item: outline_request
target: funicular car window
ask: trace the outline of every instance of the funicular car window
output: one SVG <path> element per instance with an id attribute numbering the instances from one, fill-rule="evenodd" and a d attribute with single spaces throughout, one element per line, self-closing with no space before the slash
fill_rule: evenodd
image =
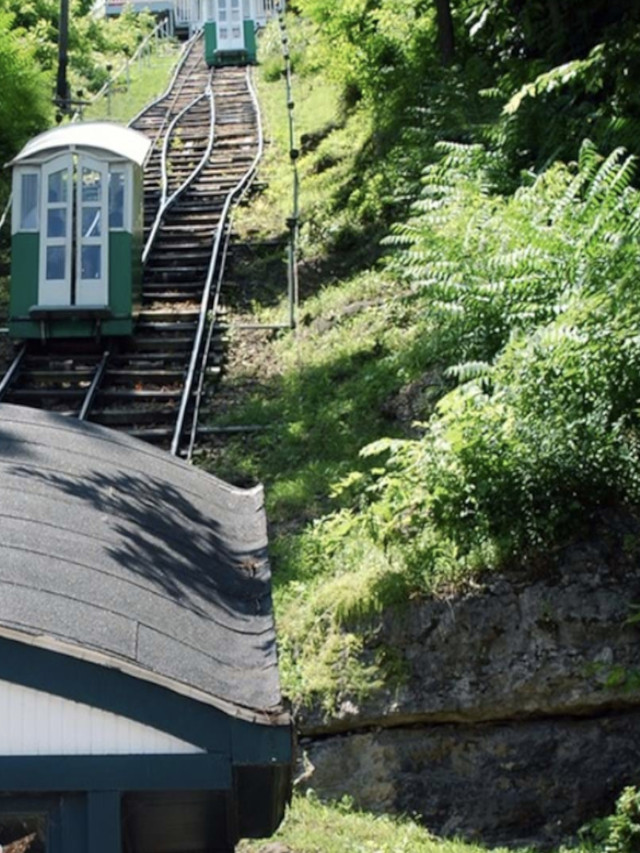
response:
<path id="1" fill-rule="evenodd" d="M 20 225 L 20 230 L 34 230 L 38 228 L 39 183 L 39 176 L 35 173 L 26 173 L 21 176 Z"/>
<path id="2" fill-rule="evenodd" d="M 47 815 L 35 814 L 0 814 L 0 849 L 5 853 L 47 853 Z"/>
<path id="3" fill-rule="evenodd" d="M 125 186 L 125 177 L 124 172 L 116 171 L 111 171 L 109 175 L 109 228 L 114 229 L 124 229 Z"/>

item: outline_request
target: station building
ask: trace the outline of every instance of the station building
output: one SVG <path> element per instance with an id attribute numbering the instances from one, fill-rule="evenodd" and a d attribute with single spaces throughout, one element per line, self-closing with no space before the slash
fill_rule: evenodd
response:
<path id="1" fill-rule="evenodd" d="M 168 15 L 172 31 L 179 33 L 192 33 L 207 22 L 219 20 L 221 14 L 231 20 L 236 14 L 244 20 L 252 20 L 256 26 L 264 26 L 268 20 L 276 11 L 277 0 L 101 0 L 97 11 L 102 11 L 108 16 L 120 15 L 126 6 L 130 6 L 137 11 L 145 10 L 158 15 L 164 14 Z M 279 4 L 284 8 L 285 2 Z"/>
<path id="2" fill-rule="evenodd" d="M 0 847 L 49 853 L 232 853 L 238 838 L 269 836 L 281 821 L 291 786 L 292 730 L 279 688 L 262 488 L 237 489 L 151 446 L 105 428 L 39 410 L 1 404 L 0 413 Z"/>

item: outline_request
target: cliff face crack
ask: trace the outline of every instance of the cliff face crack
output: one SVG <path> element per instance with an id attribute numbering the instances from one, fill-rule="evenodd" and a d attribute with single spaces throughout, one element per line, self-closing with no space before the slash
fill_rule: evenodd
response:
<path id="1" fill-rule="evenodd" d="M 594 814 L 608 811 L 621 788 L 635 777 L 640 752 L 640 709 L 608 710 L 593 716 L 552 716 L 478 722 L 405 723 L 394 726 L 367 726 L 350 732 L 301 738 L 305 769 L 297 784 L 302 789 L 309 787 L 332 800 L 349 794 L 361 808 L 377 812 L 396 811 L 418 815 L 431 830 L 439 835 L 453 834 L 494 844 L 555 844 L 572 833 Z"/>

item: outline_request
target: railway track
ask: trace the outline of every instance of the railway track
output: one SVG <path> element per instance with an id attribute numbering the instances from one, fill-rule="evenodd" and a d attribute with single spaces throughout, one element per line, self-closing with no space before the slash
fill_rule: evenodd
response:
<path id="1" fill-rule="evenodd" d="M 29 341 L 18 350 L 13 363 L 0 382 L 0 400 L 48 409 L 115 428 L 170 448 L 174 454 L 190 455 L 197 435 L 198 413 L 207 407 L 205 377 L 219 377 L 223 366 L 225 342 L 220 331 L 220 296 L 230 207 L 249 184 L 262 149 L 259 115 L 248 69 L 231 67 L 210 71 L 205 65 L 201 35 L 190 42 L 166 94 L 133 119 L 131 126 L 149 136 L 153 143 L 145 168 L 145 234 L 143 302 L 132 337 L 95 341 Z"/>

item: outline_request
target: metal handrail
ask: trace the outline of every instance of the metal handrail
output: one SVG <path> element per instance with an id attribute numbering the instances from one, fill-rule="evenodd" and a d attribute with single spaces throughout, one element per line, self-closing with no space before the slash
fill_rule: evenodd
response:
<path id="1" fill-rule="evenodd" d="M 137 121 L 148 111 L 159 104 L 164 100 L 171 96 L 173 88 L 182 69 L 190 55 L 201 33 L 200 29 L 185 43 L 181 57 L 176 65 L 167 88 L 163 93 L 146 105 L 129 121 L 128 126 L 132 126 Z M 146 167 L 157 141 L 164 129 L 169 114 L 168 111 L 148 152 L 142 167 Z M 174 99 L 178 96 L 182 88 L 175 94 Z"/>
<path id="2" fill-rule="evenodd" d="M 231 232 L 231 227 L 226 229 L 225 240 L 218 275 L 214 300 L 214 306 L 209 313 L 210 319 L 207 335 L 200 362 L 200 368 L 198 378 L 198 383 L 195 398 L 186 461 L 191 461 L 197 435 L 200 402 L 203 391 L 207 364 L 213 340 L 213 336 L 216 326 L 216 316 L 228 251 Z"/>
<path id="3" fill-rule="evenodd" d="M 8 215 L 12 204 L 13 194 L 10 194 L 2 214 L 0 218 L 0 230 L 1 232 L 7 220 Z"/>
<path id="4" fill-rule="evenodd" d="M 257 96 L 252 83 L 249 66 L 247 68 L 247 83 L 257 115 L 258 137 L 258 151 L 253 161 L 235 187 L 230 190 L 226 197 L 224 206 L 218 224 L 200 308 L 197 330 L 186 379 L 184 385 L 177 419 L 171 446 L 172 455 L 178 454 L 186 414 L 193 388 L 198 359 L 204 333 L 211 296 L 212 286 L 221 246 L 224 228 L 231 204 L 235 196 L 242 191 L 252 177 L 262 156 L 264 146 L 260 113 L 257 107 Z M 215 315 L 218 309 L 220 293 L 220 287 L 217 287 L 211 311 Z"/>
<path id="5" fill-rule="evenodd" d="M 111 75 L 107 81 L 89 101 L 87 106 L 92 106 L 107 93 L 114 82 L 118 79 L 131 63 L 136 62 L 151 40 L 164 28 L 166 37 L 168 37 L 169 18 L 167 17 L 162 19 L 146 37 L 142 41 L 132 56 L 126 60 L 120 68 L 115 73 Z M 76 121 L 80 118 L 80 110 L 76 110 L 70 119 L 72 123 Z"/>
<path id="6" fill-rule="evenodd" d="M 199 33 L 196 33 L 184 44 L 181 55 L 174 69 L 168 85 L 164 92 L 144 106 L 128 123 L 130 125 L 134 123 L 146 112 L 152 107 L 158 104 L 170 95 L 172 89 L 183 66 L 189 57 Z"/>

